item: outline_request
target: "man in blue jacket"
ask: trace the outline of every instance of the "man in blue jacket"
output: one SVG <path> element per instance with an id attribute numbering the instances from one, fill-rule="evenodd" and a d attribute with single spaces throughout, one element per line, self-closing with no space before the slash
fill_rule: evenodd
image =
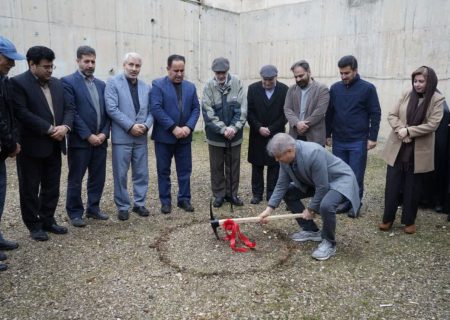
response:
<path id="1" fill-rule="evenodd" d="M 170 55 L 168 59 L 167 66 L 168 76 L 154 80 L 152 84 L 153 88 L 151 94 L 151 112 L 154 118 L 154 127 L 152 133 L 152 138 L 155 142 L 155 150 L 158 178 L 159 196 L 161 204 L 161 212 L 168 215 L 171 211 L 171 191 L 170 170 L 172 158 L 175 158 L 179 189 L 178 193 L 177 206 L 187 212 L 195 211 L 191 204 L 190 181 L 192 170 L 192 158 L 191 149 L 192 133 L 198 120 L 200 111 L 198 98 L 194 84 L 184 79 L 185 63 L 185 57 L 178 55 Z"/>
<path id="2" fill-rule="evenodd" d="M 109 216 L 100 210 L 99 205 L 104 186 L 106 173 L 107 141 L 110 130 L 110 120 L 106 114 L 104 98 L 105 83 L 94 77 L 96 54 L 95 50 L 88 46 L 80 46 L 77 50 L 77 57 L 78 71 L 61 79 L 64 87 L 64 96 L 68 103 L 72 105 L 76 111 L 73 124 L 73 129 L 68 136 L 68 170 L 69 168 L 66 202 L 66 209 L 72 225 L 76 227 L 82 227 L 86 225 L 83 219 L 84 208 L 81 193 L 83 176 L 89 171 L 87 182 L 87 200 L 86 217 L 95 219 L 107 220 Z"/>
<path id="3" fill-rule="evenodd" d="M 142 64 L 142 58 L 138 53 L 130 52 L 125 55 L 123 62 L 124 72 L 108 79 L 105 89 L 105 98 L 106 110 L 111 120 L 112 154 L 114 185 L 114 198 L 118 211 L 118 219 L 123 221 L 129 219 L 129 211 L 131 202 L 127 188 L 128 172 L 131 164 L 134 202 L 132 211 L 142 217 L 149 216 L 149 211 L 145 206 L 149 181 L 147 133 L 153 123 L 153 118 L 149 110 L 149 100 L 150 86 L 143 81 L 138 79 Z"/>
<path id="4" fill-rule="evenodd" d="M 360 189 L 359 192 L 360 200 L 363 196 L 364 184 L 364 177 L 367 159 L 367 151 L 374 148 L 376 146 L 381 114 L 381 110 L 376 89 L 374 85 L 360 78 L 358 71 L 357 59 L 353 56 L 349 55 L 341 58 L 338 63 L 339 70 L 342 81 L 337 82 L 330 87 L 330 104 L 326 115 L 327 129 L 327 146 L 333 145 L 333 154 L 345 161 L 351 167 L 355 174 Z M 340 207 L 340 212 L 348 212 L 351 205 L 347 202 Z M 358 210 L 354 210 L 350 215 L 355 218 L 358 214 Z M 331 136 L 333 140 L 331 144 Z"/>

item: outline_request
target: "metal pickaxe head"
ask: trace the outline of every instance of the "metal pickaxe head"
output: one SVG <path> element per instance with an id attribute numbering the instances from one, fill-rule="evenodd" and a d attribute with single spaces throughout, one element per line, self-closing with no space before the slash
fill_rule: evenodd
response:
<path id="1" fill-rule="evenodd" d="M 212 207 L 213 207 L 212 203 L 212 199 L 210 199 L 210 220 L 211 226 L 215 235 L 218 240 L 220 240 L 217 229 L 221 226 L 220 225 L 219 220 L 215 218 L 213 214 L 213 210 Z"/>

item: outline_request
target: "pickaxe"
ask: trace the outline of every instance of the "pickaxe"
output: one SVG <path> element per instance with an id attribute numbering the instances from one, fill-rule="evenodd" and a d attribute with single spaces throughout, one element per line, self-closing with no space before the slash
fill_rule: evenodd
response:
<path id="1" fill-rule="evenodd" d="M 212 205 L 212 199 L 210 202 L 210 220 L 211 226 L 215 235 L 218 240 L 220 240 L 217 229 L 228 219 L 222 219 L 220 220 L 215 218 L 213 214 Z M 303 214 L 302 213 L 298 213 L 296 214 L 273 215 L 266 218 L 267 221 L 278 220 L 297 218 L 303 218 Z M 260 222 L 260 218 L 256 216 L 257 217 L 252 217 L 238 218 L 232 219 L 234 222 L 239 223 L 255 223 Z"/>

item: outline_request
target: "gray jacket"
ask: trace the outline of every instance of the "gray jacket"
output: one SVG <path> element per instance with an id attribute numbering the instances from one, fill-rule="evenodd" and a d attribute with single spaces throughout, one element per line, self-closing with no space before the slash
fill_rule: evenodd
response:
<path id="1" fill-rule="evenodd" d="M 306 193 L 309 186 L 315 189 L 315 193 L 308 206 L 319 213 L 320 204 L 323 198 L 329 190 L 336 190 L 347 198 L 351 203 L 355 211 L 359 209 L 360 203 L 358 183 L 352 170 L 346 163 L 326 150 L 326 149 L 315 143 L 311 142 L 296 141 L 296 155 L 295 159 L 297 166 L 297 175 L 295 175 L 289 164 L 280 163 L 280 171 L 278 180 L 274 191 L 268 203 L 268 205 L 274 208 L 278 207 L 292 181 L 297 188 Z"/>
<path id="2" fill-rule="evenodd" d="M 145 124 L 149 130 L 153 124 L 153 118 L 149 109 L 149 100 L 150 86 L 141 80 L 138 80 L 138 94 L 140 106 L 138 114 L 136 113 L 127 80 L 124 74 L 122 73 L 111 78 L 106 82 L 105 95 L 105 103 L 106 111 L 111 119 L 112 124 L 111 133 L 113 144 L 147 144 L 147 135 L 136 137 L 132 136 L 129 131 L 134 124 Z"/>
<path id="3" fill-rule="evenodd" d="M 311 89 L 310 87 L 306 106 L 306 110 L 304 120 L 309 122 L 310 127 L 305 134 L 307 141 L 319 143 L 321 146 L 325 145 L 326 139 L 326 126 L 325 117 L 329 102 L 330 96 L 328 88 L 324 85 L 311 79 Z M 284 108 L 285 115 L 289 124 L 289 134 L 295 139 L 297 139 L 297 131 L 295 126 L 300 120 L 301 88 L 296 84 L 290 87 L 287 93 Z"/>

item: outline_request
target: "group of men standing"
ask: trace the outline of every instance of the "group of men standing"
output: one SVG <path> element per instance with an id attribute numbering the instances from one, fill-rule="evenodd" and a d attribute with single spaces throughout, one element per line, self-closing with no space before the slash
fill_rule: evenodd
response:
<path id="1" fill-rule="evenodd" d="M 145 205 L 149 183 L 147 133 L 151 130 L 154 141 L 161 212 L 168 215 L 172 210 L 171 187 L 171 161 L 175 158 L 178 185 L 177 206 L 187 212 L 195 211 L 191 203 L 190 180 L 192 169 L 192 134 L 202 109 L 210 159 L 211 185 L 215 207 L 220 207 L 226 200 L 240 207 L 244 202 L 238 197 L 241 146 L 243 139 L 243 129 L 247 119 L 250 126 L 248 161 L 252 164 L 252 204 L 259 204 L 264 198 L 264 167 L 267 166 L 266 201 L 279 205 L 277 200 L 270 201 L 274 191 L 280 198 L 280 190 L 276 188 L 280 168 L 276 152 L 269 155 L 266 150 L 269 141 L 276 135 L 284 132 L 288 122 L 290 136 L 297 141 L 315 142 L 322 147 L 330 143 L 330 134 L 334 139 L 333 152 L 351 166 L 359 184 L 359 201 L 362 197 L 363 181 L 367 150 L 375 146 L 381 113 L 375 88 L 358 77 L 356 59 L 347 55 L 339 63 L 342 80 L 330 89 L 312 79 L 309 64 L 303 60 L 297 62 L 291 67 L 296 83 L 289 88 L 277 80 L 278 71 L 274 65 L 266 65 L 260 70 L 261 80 L 249 86 L 247 96 L 241 80 L 229 73 L 230 65 L 226 58 L 216 58 L 212 64 L 213 78 L 206 83 L 200 105 L 194 84 L 184 79 L 186 59 L 180 55 L 169 55 L 167 62 L 167 76 L 154 80 L 151 86 L 138 78 L 142 64 L 142 57 L 136 53 L 127 53 L 123 60 L 123 72 L 104 82 L 95 77 L 96 51 L 87 45 L 79 47 L 76 54 L 77 70 L 72 74 L 59 79 L 52 77 L 55 56 L 52 50 L 43 46 L 36 46 L 29 49 L 26 55 L 29 70 L 8 80 L 7 75 L 15 60 L 25 59 L 8 39 L 0 37 L 0 66 L 1 88 L 0 125 L 1 152 L 0 167 L 0 215 L 3 210 L 6 191 L 6 175 L 5 158 L 17 156 L 17 167 L 22 218 L 33 239 L 39 241 L 49 240 L 48 233 L 66 234 L 67 228 L 58 224 L 54 216 L 59 197 L 61 169 L 61 153 L 68 155 L 68 170 L 66 208 L 71 224 L 76 227 L 85 227 L 87 218 L 106 220 L 110 217 L 99 208 L 106 174 L 107 141 L 111 132 L 114 199 L 120 220 L 128 220 L 130 210 L 144 217 L 150 214 Z M 303 229 L 294 241 L 319 240 L 318 228 L 312 220 L 298 219 L 299 224 Z M 17 243 L 4 239 L 0 234 L 0 250 L 11 250 L 18 247 Z M 298 196 L 294 202 L 284 199 L 292 212 L 302 212 Z M 87 204 L 83 206 L 82 193 L 82 181 L 87 172 Z M 127 185 L 130 166 L 131 170 L 133 200 L 129 194 Z M 352 216 L 356 216 L 359 209 L 353 206 Z M 351 207 L 347 203 L 341 211 L 348 211 Z M 0 260 L 7 258 L 1 253 Z M 7 268 L 0 264 L 0 270 Z"/>

